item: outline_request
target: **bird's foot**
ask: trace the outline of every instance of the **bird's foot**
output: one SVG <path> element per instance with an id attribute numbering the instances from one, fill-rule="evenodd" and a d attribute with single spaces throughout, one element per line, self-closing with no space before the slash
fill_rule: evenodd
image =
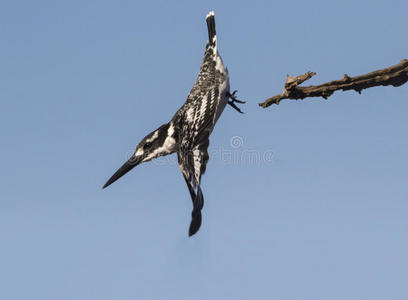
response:
<path id="1" fill-rule="evenodd" d="M 239 100 L 235 97 L 235 95 L 237 91 L 236 89 L 232 94 L 228 92 L 227 93 L 227 97 L 230 99 L 227 103 L 233 107 L 236 110 L 240 113 L 243 113 L 240 109 L 235 103 L 235 102 L 238 103 L 243 104 L 247 102 Z"/>

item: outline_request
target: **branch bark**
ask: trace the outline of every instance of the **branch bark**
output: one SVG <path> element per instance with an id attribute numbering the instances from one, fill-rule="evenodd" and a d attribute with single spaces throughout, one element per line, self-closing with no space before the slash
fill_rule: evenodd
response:
<path id="1" fill-rule="evenodd" d="M 309 97 L 322 97 L 326 99 L 330 96 L 337 90 L 354 90 L 361 94 L 361 90 L 372 87 L 379 86 L 386 86 L 391 85 L 395 87 L 402 85 L 408 81 L 408 59 L 403 59 L 399 64 L 386 68 L 368 73 L 360 76 L 350 77 L 346 74 L 344 75 L 342 79 L 328 82 L 320 85 L 314 86 L 299 87 L 300 84 L 317 74 L 314 72 L 310 72 L 294 77 L 287 75 L 286 82 L 282 93 L 271 97 L 259 104 L 263 109 L 273 104 L 279 104 L 281 100 L 285 99 L 296 100 L 303 99 Z"/>

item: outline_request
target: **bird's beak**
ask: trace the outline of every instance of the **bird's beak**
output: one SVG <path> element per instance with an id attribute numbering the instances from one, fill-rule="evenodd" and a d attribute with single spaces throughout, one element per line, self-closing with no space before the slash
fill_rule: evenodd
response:
<path id="1" fill-rule="evenodd" d="M 103 187 L 103 189 L 110 185 L 114 182 L 116 181 L 131 170 L 136 166 L 142 162 L 143 158 L 142 156 L 132 156 L 132 158 L 131 158 L 120 167 L 105 184 Z"/>

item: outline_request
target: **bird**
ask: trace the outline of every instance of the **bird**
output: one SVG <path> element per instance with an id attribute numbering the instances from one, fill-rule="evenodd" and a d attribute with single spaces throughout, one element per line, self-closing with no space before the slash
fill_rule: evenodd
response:
<path id="1" fill-rule="evenodd" d="M 209 137 L 213 130 L 216 123 L 227 104 L 231 106 L 240 113 L 243 113 L 235 103 L 246 103 L 234 97 L 237 91 L 230 93 L 230 87 L 228 71 L 224 65 L 217 48 L 217 42 L 214 11 L 210 11 L 206 16 L 206 20 L 208 32 L 208 40 L 197 79 L 190 92 L 185 102 L 178 110 L 169 122 L 161 126 L 143 138 L 136 148 L 133 155 L 116 171 L 104 185 L 103 189 L 107 187 L 140 164 L 161 156 L 177 153 L 177 161 L 189 191 L 193 206 L 189 231 L 189 236 L 194 235 L 200 228 L 202 221 L 202 213 L 204 199 L 201 187 L 201 176 L 204 174 L 209 157 L 208 153 Z"/>

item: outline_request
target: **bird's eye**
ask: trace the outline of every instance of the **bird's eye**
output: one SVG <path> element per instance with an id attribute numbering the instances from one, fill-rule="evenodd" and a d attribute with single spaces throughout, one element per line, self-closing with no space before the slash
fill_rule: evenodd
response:
<path id="1" fill-rule="evenodd" d="M 143 147 L 144 150 L 146 150 L 150 148 L 151 148 L 151 143 L 147 142 L 146 142 Z"/>

